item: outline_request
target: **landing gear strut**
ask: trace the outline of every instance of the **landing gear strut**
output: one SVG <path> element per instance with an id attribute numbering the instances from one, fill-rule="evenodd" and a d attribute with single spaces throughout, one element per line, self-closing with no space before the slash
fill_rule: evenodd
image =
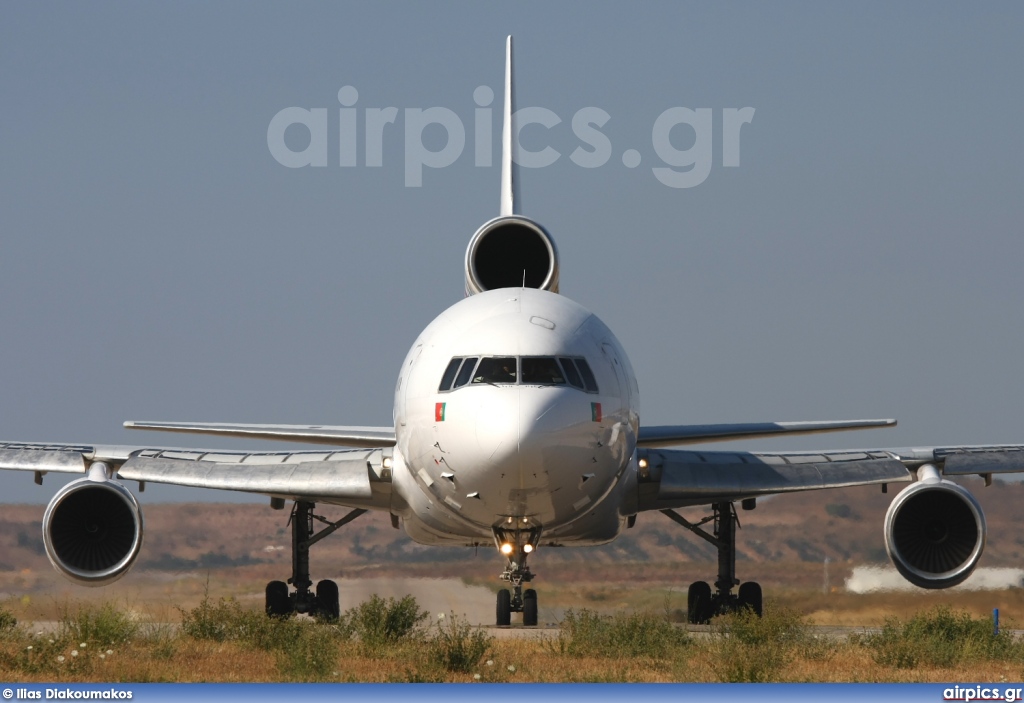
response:
<path id="1" fill-rule="evenodd" d="M 501 626 L 510 626 L 512 612 L 521 612 L 523 616 L 523 625 L 530 627 L 538 625 L 538 604 L 537 593 L 533 588 L 523 589 L 523 583 L 529 583 L 535 577 L 526 563 L 529 554 L 536 548 L 540 535 L 540 528 L 513 528 L 495 527 L 494 537 L 500 553 L 507 557 L 506 567 L 498 578 L 511 584 L 513 590 L 503 589 L 498 591 L 496 605 L 496 625 Z"/>
<path id="2" fill-rule="evenodd" d="M 323 580 L 317 583 L 315 593 L 310 589 L 313 585 L 309 572 L 309 549 L 314 544 L 367 511 L 363 509 L 354 509 L 335 523 L 313 513 L 314 503 L 305 501 L 296 501 L 289 519 L 292 536 L 292 576 L 288 581 L 296 590 L 289 594 L 288 585 L 280 580 L 267 583 L 265 609 L 268 616 L 286 617 L 294 613 L 301 613 L 333 620 L 339 618 L 340 610 L 338 585 L 333 581 Z M 324 523 L 327 527 L 314 534 L 314 520 Z"/>
<path id="3" fill-rule="evenodd" d="M 712 503 L 713 514 L 695 523 L 690 522 L 672 510 L 662 510 L 665 515 L 715 546 L 718 553 L 718 575 L 713 594 L 710 585 L 702 581 L 691 584 L 688 591 L 688 621 L 692 624 L 701 624 L 709 622 L 716 615 L 747 609 L 752 610 L 759 618 L 762 614 L 762 590 L 757 582 L 741 582 L 736 578 L 735 559 L 736 528 L 739 526 L 734 504 L 730 502 Z M 713 533 L 709 534 L 702 526 L 713 521 Z M 738 593 L 732 592 L 735 586 L 739 586 Z"/>

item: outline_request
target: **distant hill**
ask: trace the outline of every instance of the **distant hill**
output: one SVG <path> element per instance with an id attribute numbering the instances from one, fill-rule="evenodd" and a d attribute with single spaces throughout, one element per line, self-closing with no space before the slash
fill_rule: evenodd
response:
<path id="1" fill-rule="evenodd" d="M 821 564 L 826 557 L 835 565 L 886 562 L 881 523 L 895 490 L 886 495 L 878 487 L 810 492 L 760 500 L 755 511 L 739 511 L 738 562 Z M 146 528 L 144 545 L 137 568 L 176 571 L 265 564 L 285 573 L 290 562 L 288 512 L 251 504 L 143 504 Z M 368 513 L 313 547 L 314 564 L 329 564 L 341 571 L 393 565 L 446 565 L 497 574 L 501 563 L 493 548 L 431 548 L 415 544 L 400 530 L 392 529 L 388 515 Z M 714 561 L 715 553 L 712 547 L 657 512 L 639 514 L 635 527 L 610 544 L 591 548 L 540 549 L 531 561 L 539 566 L 588 562 L 672 564 Z M 1020 506 L 1024 504 L 1024 484 L 998 482 L 986 489 L 980 481 L 965 482 L 982 504 L 988 521 L 989 538 L 981 566 L 1020 566 L 1024 561 L 1024 533 L 1020 528 Z M 49 568 L 40 538 L 43 506 L 5 505 L 0 510 L 0 572 Z M 324 505 L 316 511 L 335 520 L 345 513 L 345 509 Z M 701 513 L 697 509 L 683 512 L 696 519 Z"/>

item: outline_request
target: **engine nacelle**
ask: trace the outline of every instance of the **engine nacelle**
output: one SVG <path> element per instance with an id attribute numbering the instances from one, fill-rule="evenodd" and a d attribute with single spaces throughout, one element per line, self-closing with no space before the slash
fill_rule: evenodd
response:
<path id="1" fill-rule="evenodd" d="M 927 465 L 920 470 L 921 480 L 900 492 L 890 505 L 885 518 L 885 543 L 888 554 L 899 572 L 914 585 L 930 589 L 940 589 L 958 585 L 970 576 L 979 561 L 985 545 L 987 530 L 982 509 L 971 493 L 957 484 L 940 478 L 934 467 Z"/>
<path id="2" fill-rule="evenodd" d="M 558 293 L 559 266 L 557 252 L 553 239 L 540 225 L 524 217 L 515 215 L 496 218 L 484 224 L 471 239 L 466 253 L 465 266 L 467 296 L 493 289 L 526 287 Z"/>
<path id="3" fill-rule="evenodd" d="M 63 487 L 49 503 L 43 518 L 43 536 L 46 553 L 54 567 L 67 578 L 79 584 L 89 586 L 101 586 L 120 579 L 131 567 L 140 553 L 143 537 L 143 521 L 141 511 L 133 493 L 116 481 L 91 476 L 74 481 Z"/>

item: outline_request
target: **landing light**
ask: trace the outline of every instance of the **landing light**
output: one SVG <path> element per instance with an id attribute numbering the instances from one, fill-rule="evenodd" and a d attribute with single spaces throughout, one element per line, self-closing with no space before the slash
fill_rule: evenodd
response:
<path id="1" fill-rule="evenodd" d="M 643 469 L 647 468 L 648 464 L 647 460 L 645 458 L 641 458 L 638 460 L 638 464 L 639 468 Z"/>
<path id="2" fill-rule="evenodd" d="M 392 458 L 390 457 L 385 457 L 383 460 L 383 468 L 388 469 L 392 468 Z"/>
<path id="3" fill-rule="evenodd" d="M 523 547 L 523 551 L 528 554 L 532 552 L 533 550 L 533 545 L 529 544 L 525 544 Z"/>
<path id="4" fill-rule="evenodd" d="M 507 555 L 511 554 L 513 550 L 513 546 L 509 543 L 505 543 L 501 545 L 500 550 L 503 555 Z"/>

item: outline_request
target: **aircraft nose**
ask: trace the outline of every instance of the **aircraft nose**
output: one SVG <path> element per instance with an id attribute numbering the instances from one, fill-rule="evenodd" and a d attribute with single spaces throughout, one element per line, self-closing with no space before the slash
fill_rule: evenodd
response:
<path id="1" fill-rule="evenodd" d="M 588 399 L 572 388 L 520 386 L 488 389 L 482 393 L 476 409 L 476 453 L 470 462 L 488 477 L 488 493 L 499 497 L 503 504 L 500 511 L 516 514 L 551 517 L 554 494 L 567 496 L 596 475 L 603 473 L 607 450 L 596 449 L 598 427 L 592 420 Z M 601 481 L 587 483 L 587 492 L 592 492 Z"/>
<path id="2" fill-rule="evenodd" d="M 532 478 L 560 444 L 567 449 L 576 444 L 573 430 L 582 418 L 573 403 L 571 390 L 556 388 L 511 387 L 498 389 L 488 389 L 488 398 L 477 406 L 476 435 L 480 457 L 492 470 L 497 469 L 508 478 L 513 478 L 523 486 L 535 483 Z"/>
<path id="3" fill-rule="evenodd" d="M 590 417 L 584 417 L 583 403 L 578 402 L 578 394 L 569 388 L 550 387 L 546 388 L 527 388 L 521 393 L 519 407 L 519 457 L 524 471 L 534 476 L 538 469 L 546 470 L 563 461 L 576 463 L 581 459 L 577 455 L 581 447 L 589 453 L 591 442 L 590 432 L 591 426 Z"/>
<path id="4" fill-rule="evenodd" d="M 476 438 L 479 454 L 478 461 L 493 469 L 498 469 L 507 474 L 519 469 L 520 410 L 520 397 L 519 388 L 514 387 L 479 389 L 485 397 L 476 405 Z"/>

